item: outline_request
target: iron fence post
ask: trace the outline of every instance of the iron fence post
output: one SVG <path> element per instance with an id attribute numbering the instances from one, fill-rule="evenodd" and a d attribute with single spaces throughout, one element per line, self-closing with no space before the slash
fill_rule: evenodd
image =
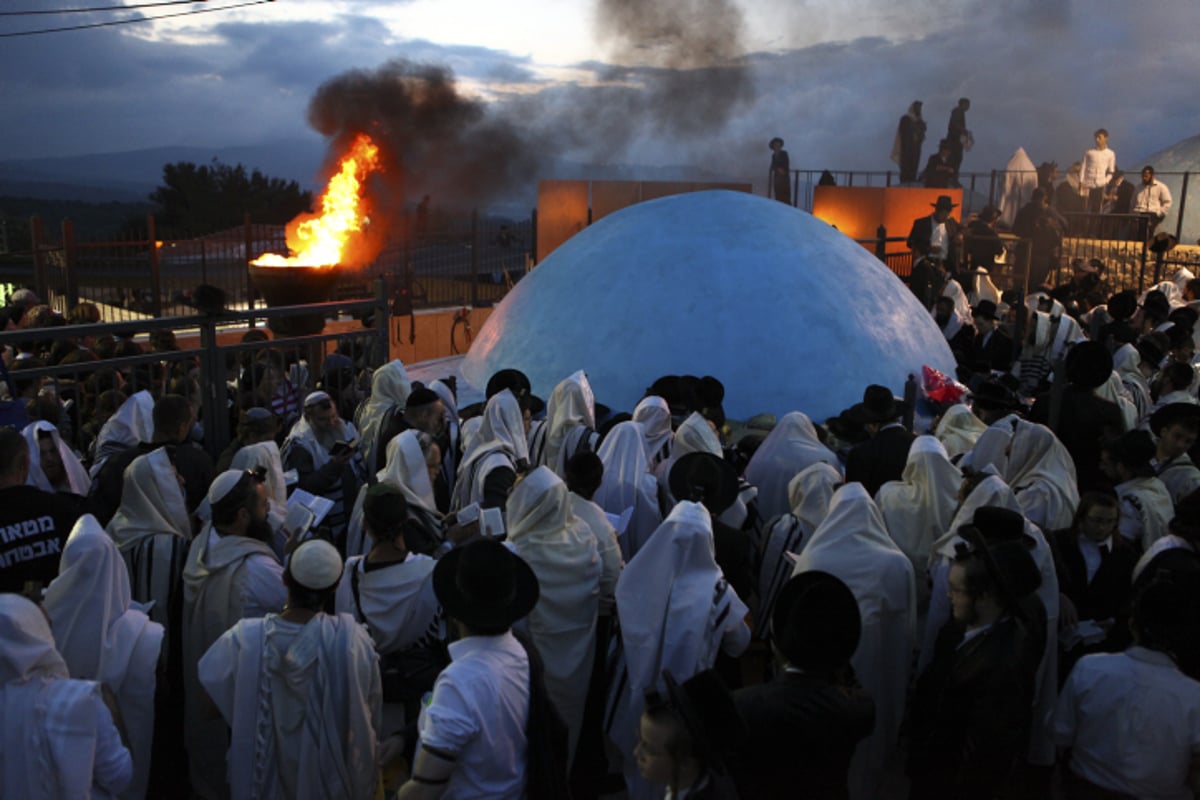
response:
<path id="1" fill-rule="evenodd" d="M 887 228 L 882 224 L 877 227 L 876 233 L 877 241 L 876 240 L 875 254 L 878 259 L 886 263 L 887 235 Z"/>
<path id="2" fill-rule="evenodd" d="M 62 221 L 62 238 L 64 255 L 65 287 L 65 311 L 70 312 L 78 303 L 77 251 L 75 241 L 75 232 L 73 220 L 67 218 Z M 49 302 L 47 297 L 44 302 Z"/>
<path id="3" fill-rule="evenodd" d="M 1177 214 L 1177 221 L 1175 237 L 1177 241 L 1182 241 L 1182 229 L 1184 218 L 1189 181 L 1190 171 L 1185 171 L 1183 177 Z"/>
<path id="4" fill-rule="evenodd" d="M 471 275 L 471 305 L 474 307 L 478 306 L 479 257 L 478 208 L 472 210 L 471 219 L 471 257 L 470 261 Z"/>
<path id="5" fill-rule="evenodd" d="M 375 302 L 374 319 L 374 324 L 376 339 L 376 350 L 374 362 L 371 367 L 377 368 L 387 362 L 390 358 L 390 322 L 388 286 L 386 276 L 381 275 L 374 280 L 374 298 Z"/>
<path id="6" fill-rule="evenodd" d="M 247 309 L 253 311 L 255 307 L 254 289 L 250 277 L 250 262 L 255 257 L 252 253 L 253 243 L 253 232 L 249 211 L 244 214 L 244 258 L 245 264 L 244 275 L 246 294 Z M 248 322 L 250 328 L 255 327 L 255 321 L 252 317 Z"/>
<path id="7" fill-rule="evenodd" d="M 32 253 L 34 265 L 34 281 L 37 294 L 44 302 L 49 302 L 49 285 L 46 261 L 44 253 L 44 230 L 42 221 L 39 216 L 35 215 L 30 217 L 30 226 L 32 245 Z"/>
<path id="8" fill-rule="evenodd" d="M 204 423 L 206 449 L 214 460 L 218 459 L 230 440 L 230 432 L 226 393 L 224 354 L 218 345 L 216 327 L 216 316 L 206 314 L 199 324 L 202 353 L 201 358 L 201 373 L 203 377 L 202 408 Z"/>
<path id="9" fill-rule="evenodd" d="M 162 316 L 162 292 L 161 275 L 156 235 L 155 218 L 153 214 L 147 214 L 147 232 L 150 257 L 151 280 L 153 296 L 151 310 L 154 317 L 158 318 Z"/>

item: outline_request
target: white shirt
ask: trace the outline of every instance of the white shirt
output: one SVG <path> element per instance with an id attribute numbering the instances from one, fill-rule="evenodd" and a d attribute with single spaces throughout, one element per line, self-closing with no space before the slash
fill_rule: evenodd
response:
<path id="1" fill-rule="evenodd" d="M 1131 209 L 1135 213 L 1151 213 L 1161 216 L 1165 216 L 1171 208 L 1172 200 L 1170 193 L 1166 185 L 1154 180 L 1149 184 L 1141 183 L 1135 192 Z"/>
<path id="2" fill-rule="evenodd" d="M 944 222 L 939 222 L 931 217 L 932 223 L 930 242 L 930 253 L 938 257 L 945 258 L 948 254 L 946 226 Z"/>
<path id="3" fill-rule="evenodd" d="M 1183 675 L 1166 654 L 1134 646 L 1123 653 L 1089 655 L 1079 660 L 1061 693 L 1053 719 L 1054 736 L 1058 746 L 1072 748 L 1070 769 L 1077 775 L 1101 787 L 1142 798 L 1162 800 L 1191 800 L 1192 795 L 1186 784 L 1191 757 L 1200 751 L 1200 684 Z"/>
<path id="4" fill-rule="evenodd" d="M 421 746 L 455 757 L 455 767 L 441 800 L 456 800 L 481 797 L 517 800 L 524 797 L 527 744 L 525 731 L 529 710 L 529 666 L 526 651 L 510 632 L 497 636 L 473 636 L 448 645 L 452 661 L 436 679 L 431 701 L 421 709 L 418 725 Z"/>
<path id="5" fill-rule="evenodd" d="M 1081 173 L 1081 185 L 1088 190 L 1106 186 L 1116 168 L 1116 157 L 1114 151 L 1107 148 L 1103 150 L 1094 148 L 1088 150 L 1083 157 Z"/>
<path id="6" fill-rule="evenodd" d="M 1082 536 L 1077 539 L 1079 548 L 1085 563 L 1087 581 L 1090 585 L 1101 564 L 1102 558 L 1100 547 L 1104 546 L 1111 555 L 1113 544 L 1111 536 L 1099 544 L 1086 536 Z"/>

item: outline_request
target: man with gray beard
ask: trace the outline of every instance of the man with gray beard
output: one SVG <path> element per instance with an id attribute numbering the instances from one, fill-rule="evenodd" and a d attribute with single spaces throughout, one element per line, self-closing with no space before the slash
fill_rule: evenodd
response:
<path id="1" fill-rule="evenodd" d="M 284 470 L 297 470 L 299 489 L 330 499 L 335 504 L 324 520 L 339 548 L 344 550 L 344 539 L 350 507 L 367 475 L 359 451 L 359 434 L 352 424 L 341 419 L 330 395 L 323 391 L 310 393 L 305 399 L 302 417 L 292 428 L 281 449 Z"/>

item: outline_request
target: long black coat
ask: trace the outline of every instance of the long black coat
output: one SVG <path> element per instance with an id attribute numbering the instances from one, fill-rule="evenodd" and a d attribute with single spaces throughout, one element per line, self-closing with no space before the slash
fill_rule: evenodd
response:
<path id="1" fill-rule="evenodd" d="M 861 482 L 872 498 L 884 482 L 895 480 L 900 480 L 915 436 L 903 427 L 896 426 L 882 429 L 870 439 L 854 447 L 846 457 L 846 482 Z"/>

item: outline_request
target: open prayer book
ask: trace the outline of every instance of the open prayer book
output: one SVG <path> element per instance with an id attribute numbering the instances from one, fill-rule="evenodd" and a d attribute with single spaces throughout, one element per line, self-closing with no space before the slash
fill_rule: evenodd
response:
<path id="1" fill-rule="evenodd" d="M 295 489 L 288 498 L 286 506 L 287 510 L 284 526 L 294 540 L 302 540 L 306 538 L 311 530 L 319 525 L 333 507 L 333 501 L 312 494 L 300 489 Z"/>
<path id="2" fill-rule="evenodd" d="M 461 525 L 467 525 L 475 521 L 479 521 L 482 534 L 492 538 L 505 538 L 506 530 L 503 513 L 499 508 L 491 508 L 481 509 L 475 502 L 459 511 L 456 516 L 456 522 Z"/>

